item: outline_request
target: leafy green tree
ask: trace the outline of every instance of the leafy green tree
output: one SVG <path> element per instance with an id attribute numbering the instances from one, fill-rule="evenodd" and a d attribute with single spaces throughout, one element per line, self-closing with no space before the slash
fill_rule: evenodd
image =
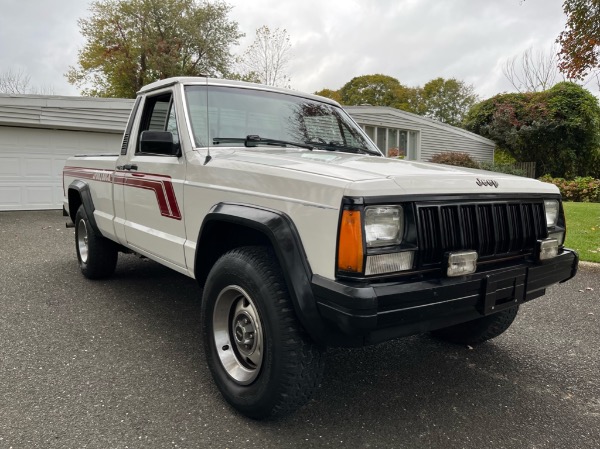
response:
<path id="1" fill-rule="evenodd" d="M 411 90 L 400 83 L 397 79 L 390 76 L 378 74 L 372 75 L 365 75 L 353 78 L 340 89 L 341 102 L 345 105 L 359 105 L 366 104 L 376 106 L 388 106 L 406 110 L 410 109 Z"/>
<path id="2" fill-rule="evenodd" d="M 422 115 L 456 126 L 461 126 L 462 121 L 469 109 L 478 99 L 474 92 L 473 87 L 453 78 L 451 79 L 437 78 L 429 82 L 422 87 L 408 87 L 401 84 L 398 79 L 386 75 L 377 74 L 355 77 L 338 90 L 324 89 L 315 93 L 333 99 L 345 105 L 360 105 L 387 106 Z"/>
<path id="3" fill-rule="evenodd" d="M 596 98 L 587 90 L 573 83 L 562 82 L 545 91 L 538 92 L 500 94 L 476 104 L 469 112 L 465 121 L 465 127 L 469 130 L 495 141 L 501 149 L 505 150 L 518 161 L 536 161 L 536 177 L 546 173 L 556 177 L 572 177 L 578 175 L 587 175 L 598 176 L 596 163 L 598 156 L 600 117 L 600 107 Z"/>
<path id="4" fill-rule="evenodd" d="M 317 95 L 329 98 L 334 100 L 340 103 L 342 102 L 342 99 L 341 94 L 339 90 L 335 90 L 329 89 L 326 88 L 319 91 L 315 92 L 315 95 Z"/>
<path id="5" fill-rule="evenodd" d="M 141 87 L 151 82 L 173 76 L 195 76 L 205 74 L 216 76 L 227 76 L 234 59 L 230 51 L 242 35 L 239 31 L 237 22 L 229 20 L 227 16 L 232 7 L 220 1 L 199 3 L 195 0 L 97 0 L 90 5 L 91 16 L 78 21 L 80 30 L 86 41 L 78 56 L 78 65 L 70 68 L 66 75 L 68 81 L 82 89 L 82 94 L 105 97 L 126 97 L 133 98 Z"/>
<path id="6" fill-rule="evenodd" d="M 442 122 L 455 126 L 461 126 L 464 118 L 471 107 L 478 101 L 478 97 L 474 91 L 474 87 L 454 78 L 446 79 L 439 77 L 428 82 L 421 88 L 417 88 L 417 94 L 413 102 L 412 108 L 417 113 Z"/>
<path id="7" fill-rule="evenodd" d="M 569 79 L 577 79 L 582 80 L 592 70 L 600 68 L 600 61 L 599 57 L 600 45 L 600 0 L 563 0 L 563 10 L 567 17 L 566 28 L 558 37 L 557 41 L 561 46 L 560 56 L 561 61 L 559 66 L 562 72 L 566 74 Z"/>

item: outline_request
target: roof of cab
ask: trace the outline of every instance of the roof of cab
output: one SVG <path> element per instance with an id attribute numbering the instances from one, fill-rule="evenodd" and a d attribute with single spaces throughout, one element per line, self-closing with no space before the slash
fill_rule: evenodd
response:
<path id="1" fill-rule="evenodd" d="M 201 85 L 224 86 L 236 87 L 250 89 L 282 93 L 284 94 L 304 97 L 340 106 L 337 102 L 328 98 L 293 90 L 254 83 L 214 78 L 202 77 L 173 77 L 157 81 L 142 87 L 137 94 L 144 94 L 177 84 L 192 85 Z"/>

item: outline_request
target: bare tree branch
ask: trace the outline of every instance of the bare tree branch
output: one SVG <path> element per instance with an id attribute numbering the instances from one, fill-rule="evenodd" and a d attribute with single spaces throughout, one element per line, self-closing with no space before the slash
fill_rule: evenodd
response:
<path id="1" fill-rule="evenodd" d="M 548 51 L 540 50 L 535 50 L 531 47 L 524 51 L 522 54 L 514 56 L 506 61 L 502 69 L 504 75 L 515 89 L 519 92 L 533 92 L 547 90 L 559 81 L 564 80 L 558 69 L 558 51 L 555 45 L 552 45 Z"/>
<path id="2" fill-rule="evenodd" d="M 266 26 L 262 26 L 256 30 L 256 37 L 251 46 L 247 49 L 242 58 L 241 64 L 244 70 L 248 74 L 254 74 L 261 83 L 274 86 L 285 87 L 289 87 L 290 78 L 285 72 L 291 56 L 291 44 L 286 30 L 278 28 L 272 31 Z"/>
<path id="3" fill-rule="evenodd" d="M 9 68 L 8 70 L 0 74 L 0 92 L 10 94 L 23 94 L 30 93 L 30 75 L 27 74 L 20 69 L 15 71 Z"/>
<path id="4" fill-rule="evenodd" d="M 25 94 L 42 95 L 54 95 L 54 88 L 50 85 L 32 86 L 30 83 L 31 76 L 21 69 L 17 70 L 9 69 L 7 71 L 0 73 L 0 93 L 21 95 Z"/>
<path id="5" fill-rule="evenodd" d="M 506 60 L 502 69 L 504 75 L 518 92 L 534 92 L 546 90 L 561 81 L 570 81 L 584 87 L 591 83 L 596 85 L 597 90 L 600 90 L 600 67 L 591 70 L 584 76 L 569 79 L 567 75 L 561 72 L 559 66 L 559 54 L 557 46 L 553 43 L 547 51 L 539 50 L 535 50 L 531 47 L 526 50 L 521 54 Z"/>

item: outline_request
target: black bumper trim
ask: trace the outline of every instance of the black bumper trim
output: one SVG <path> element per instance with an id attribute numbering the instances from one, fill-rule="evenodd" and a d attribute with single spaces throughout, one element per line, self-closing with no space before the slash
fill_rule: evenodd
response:
<path id="1" fill-rule="evenodd" d="M 314 274 L 312 281 L 312 288 L 320 313 L 329 326 L 334 343 L 352 346 L 375 343 L 397 337 L 425 332 L 485 316 L 542 296 L 548 286 L 566 281 L 576 274 L 578 263 L 577 252 L 565 249 L 560 255 L 542 263 L 524 261 L 458 278 L 440 278 L 410 282 L 399 282 L 351 284 L 339 281 L 332 281 Z"/>

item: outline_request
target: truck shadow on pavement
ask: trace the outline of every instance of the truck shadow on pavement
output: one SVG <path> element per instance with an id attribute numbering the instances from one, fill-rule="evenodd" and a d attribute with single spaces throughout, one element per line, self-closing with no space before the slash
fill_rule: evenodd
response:
<path id="1" fill-rule="evenodd" d="M 392 428 L 405 438 L 442 432 L 453 434 L 479 425 L 495 432 L 527 425 L 529 431 L 542 437 L 545 431 L 542 416 L 556 407 L 576 407 L 563 398 L 556 388 L 547 384 L 545 369 L 527 356 L 527 348 L 515 350 L 519 342 L 509 332 L 495 340 L 474 348 L 445 344 L 425 335 L 414 336 L 369 347 L 349 349 L 328 349 L 326 369 L 321 388 L 310 403 L 294 415 L 275 422 L 254 422 L 236 414 L 220 397 L 204 364 L 200 327 L 200 290 L 195 281 L 153 262 L 129 257 L 123 257 L 113 278 L 101 287 L 116 294 L 112 301 L 125 303 L 138 312 L 143 328 L 156 331 L 155 338 L 172 338 L 169 348 L 178 347 L 177 355 L 190 372 L 179 372 L 200 388 L 212 390 L 211 401 L 217 414 L 268 433 L 284 430 L 292 435 L 327 425 L 347 433 L 356 433 L 357 442 L 376 429 Z M 367 421 L 376 428 L 359 430 Z M 161 355 L 172 357 L 173 353 L 167 351 Z M 577 426 L 576 417 L 570 425 Z"/>

